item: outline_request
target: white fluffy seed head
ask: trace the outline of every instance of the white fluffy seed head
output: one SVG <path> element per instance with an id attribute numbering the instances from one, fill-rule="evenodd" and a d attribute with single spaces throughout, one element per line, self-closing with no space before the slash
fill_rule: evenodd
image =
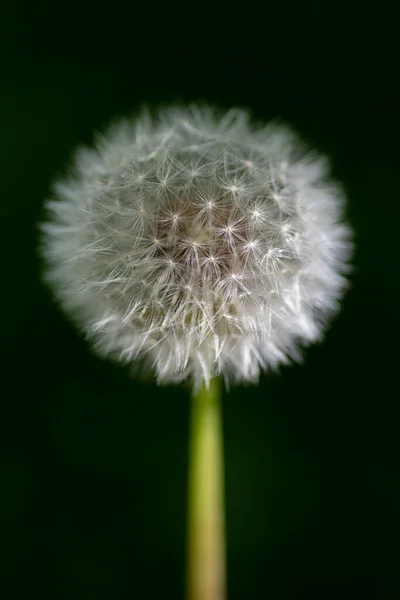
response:
<path id="1" fill-rule="evenodd" d="M 168 383 L 190 378 L 196 387 L 219 374 L 228 382 L 257 382 L 260 371 L 300 358 L 300 347 L 321 338 L 329 317 L 335 313 L 344 291 L 352 247 L 350 229 L 343 220 L 343 196 L 340 186 L 330 180 L 327 161 L 315 152 L 307 152 L 298 137 L 287 127 L 276 123 L 253 128 L 244 109 L 221 114 L 216 109 L 193 107 L 186 109 L 166 108 L 153 119 L 144 111 L 138 119 L 117 122 L 96 143 L 95 149 L 79 149 L 75 157 L 73 176 L 54 184 L 54 197 L 47 202 L 49 218 L 42 226 L 42 246 L 47 265 L 46 278 L 66 313 L 81 327 L 100 354 L 135 364 L 138 359 L 154 369 L 158 382 Z"/>

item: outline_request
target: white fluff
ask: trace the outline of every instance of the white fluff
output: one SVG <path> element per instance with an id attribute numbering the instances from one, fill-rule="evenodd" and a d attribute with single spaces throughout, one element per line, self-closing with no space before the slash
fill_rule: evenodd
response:
<path id="1" fill-rule="evenodd" d="M 225 114 L 211 108 L 163 108 L 154 120 L 145 111 L 135 120 L 123 120 L 111 126 L 104 137 L 98 137 L 94 149 L 79 149 L 75 157 L 73 175 L 54 184 L 54 198 L 46 202 L 50 218 L 42 226 L 42 246 L 47 265 L 46 278 L 66 313 L 83 329 L 99 353 L 133 364 L 138 359 L 154 369 L 158 382 L 167 383 L 191 379 L 196 387 L 220 374 L 227 382 L 257 382 L 261 371 L 301 358 L 300 347 L 320 339 L 346 288 L 352 246 L 350 229 L 343 221 L 343 196 L 340 186 L 330 180 L 327 159 L 307 150 L 291 129 L 275 123 L 253 128 L 245 110 L 232 110 Z"/>

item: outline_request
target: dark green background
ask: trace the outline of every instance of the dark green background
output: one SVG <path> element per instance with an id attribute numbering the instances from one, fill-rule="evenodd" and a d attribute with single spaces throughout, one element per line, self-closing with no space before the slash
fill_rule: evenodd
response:
<path id="1" fill-rule="evenodd" d="M 355 599 L 400 599 L 399 418 L 398 398 L 399 288 L 398 96 L 395 90 L 397 24 L 383 2 L 370 9 L 361 3 L 329 2 L 219 5 L 193 2 L 182 4 L 75 2 L 49 5 L 16 1 L 3 6 L 0 25 L 1 213 L 1 319 L 2 361 L 0 518 L 1 597 L 52 600 L 132 599 L 183 599 L 189 401 L 186 389 L 137 384 L 121 367 L 98 360 L 53 303 L 40 281 L 36 229 L 52 178 L 63 170 L 75 145 L 90 142 L 93 129 L 101 129 L 111 117 L 137 110 L 141 105 L 202 100 L 225 107 L 246 105 L 260 120 L 280 116 L 331 157 L 335 176 L 344 182 L 349 198 L 349 216 L 356 232 L 357 249 L 352 288 L 322 345 L 308 349 L 304 365 L 283 369 L 280 376 L 263 376 L 259 386 L 233 389 L 223 400 L 225 434 L 229 600 Z"/>

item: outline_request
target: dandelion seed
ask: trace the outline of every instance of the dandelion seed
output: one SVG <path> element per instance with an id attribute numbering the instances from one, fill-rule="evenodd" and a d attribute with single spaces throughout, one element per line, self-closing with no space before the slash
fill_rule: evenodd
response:
<path id="1" fill-rule="evenodd" d="M 227 383 L 257 381 L 262 371 L 300 358 L 299 348 L 321 338 L 346 288 L 352 248 L 351 231 L 343 216 L 343 194 L 338 184 L 330 180 L 326 160 L 315 152 L 303 151 L 303 143 L 286 126 L 270 124 L 255 131 L 243 109 L 221 114 L 211 109 L 194 107 L 186 109 L 163 109 L 155 120 L 144 114 L 134 122 L 124 120 L 107 131 L 93 149 L 77 152 L 72 177 L 55 183 L 53 197 L 47 203 L 48 221 L 42 225 L 42 246 L 47 265 L 46 278 L 66 313 L 83 329 L 100 354 L 134 364 L 140 359 L 153 370 L 160 384 L 191 379 L 196 389 L 219 374 Z"/>

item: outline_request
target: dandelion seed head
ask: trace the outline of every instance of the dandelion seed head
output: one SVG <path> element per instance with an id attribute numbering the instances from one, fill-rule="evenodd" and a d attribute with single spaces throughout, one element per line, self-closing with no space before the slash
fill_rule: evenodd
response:
<path id="1" fill-rule="evenodd" d="M 330 179 L 327 161 L 315 152 L 308 152 L 299 138 L 288 127 L 272 123 L 255 128 L 245 110 L 232 110 L 224 114 L 210 108 L 191 107 L 184 109 L 162 109 L 154 119 L 145 112 L 136 119 L 119 121 L 97 140 L 94 148 L 77 151 L 72 176 L 53 185 L 53 197 L 47 202 L 48 218 L 42 225 L 42 251 L 46 261 L 46 278 L 66 314 L 76 322 L 102 356 L 110 356 L 134 365 L 140 362 L 153 370 L 160 384 L 191 379 L 196 387 L 220 374 L 228 383 L 257 382 L 261 371 L 301 358 L 301 348 L 322 338 L 331 316 L 336 312 L 347 285 L 347 274 L 352 253 L 351 230 L 343 218 L 344 196 L 340 185 Z"/>

